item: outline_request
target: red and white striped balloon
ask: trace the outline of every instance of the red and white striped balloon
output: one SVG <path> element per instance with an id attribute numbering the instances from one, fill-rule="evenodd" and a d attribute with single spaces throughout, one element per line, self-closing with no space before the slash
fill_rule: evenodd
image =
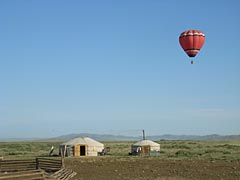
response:
<path id="1" fill-rule="evenodd" d="M 179 42 L 181 46 L 186 53 L 189 57 L 195 57 L 198 53 L 204 44 L 205 40 L 205 35 L 202 31 L 196 30 L 189 30 L 182 32 L 179 37 Z"/>

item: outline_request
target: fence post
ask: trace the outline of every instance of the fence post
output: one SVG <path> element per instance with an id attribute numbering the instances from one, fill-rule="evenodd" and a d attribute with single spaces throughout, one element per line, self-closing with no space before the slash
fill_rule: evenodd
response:
<path id="1" fill-rule="evenodd" d="M 36 158 L 36 169 L 37 169 L 41 168 L 39 166 L 39 160 L 40 159 Z"/>
<path id="2" fill-rule="evenodd" d="M 65 144 L 63 150 L 61 147 L 61 165 L 63 169 L 65 167 L 64 162 L 64 160 L 66 152 L 66 146 Z"/>

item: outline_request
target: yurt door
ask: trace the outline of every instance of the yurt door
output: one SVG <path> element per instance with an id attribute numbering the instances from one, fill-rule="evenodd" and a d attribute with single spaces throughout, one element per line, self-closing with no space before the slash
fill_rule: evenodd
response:
<path id="1" fill-rule="evenodd" d="M 86 146 L 84 145 L 80 145 L 80 156 L 86 156 Z"/>
<path id="2" fill-rule="evenodd" d="M 150 155 L 150 146 L 143 146 L 142 149 L 142 155 L 146 155 L 144 156 Z"/>

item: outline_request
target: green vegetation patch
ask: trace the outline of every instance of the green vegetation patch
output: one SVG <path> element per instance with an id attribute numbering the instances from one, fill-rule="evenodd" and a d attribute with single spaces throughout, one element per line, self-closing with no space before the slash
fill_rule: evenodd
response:
<path id="1" fill-rule="evenodd" d="M 191 159 L 196 158 L 213 160 L 217 159 L 233 161 L 231 160 L 240 160 L 240 140 L 228 141 L 227 140 L 221 141 L 209 141 L 179 140 L 173 140 L 175 141 L 167 140 L 160 140 L 162 141 L 157 141 L 161 146 L 160 156 L 150 158 L 169 159 Z M 24 158 L 28 158 L 40 156 L 48 156 L 50 150 L 53 145 L 54 147 L 54 154 L 58 155 L 59 150 L 58 149 L 60 142 L 0 142 L 0 157 L 2 156 L 7 159 Z M 110 148 L 110 153 L 106 156 L 119 157 L 125 157 L 134 158 L 133 156 L 129 156 L 129 152 L 131 151 L 131 145 L 136 142 L 130 141 L 106 141 L 102 142 L 105 146 Z"/>

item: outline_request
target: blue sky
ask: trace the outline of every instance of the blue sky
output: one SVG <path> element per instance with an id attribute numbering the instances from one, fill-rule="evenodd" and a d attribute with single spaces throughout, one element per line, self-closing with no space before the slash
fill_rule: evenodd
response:
<path id="1" fill-rule="evenodd" d="M 54 0 L 50 1 L 16 0 L 2 0 L 0 4 L 0 125 L 0 138 L 29 137 L 51 137 L 65 134 L 86 132 L 93 133 L 134 134 L 141 135 L 140 129 L 145 129 L 146 135 L 167 134 L 240 134 L 240 39 L 238 34 L 240 30 L 240 2 L 236 0 L 208 1 L 201 1 L 197 2 L 172 0 L 166 1 L 150 0 L 131 0 L 113 1 L 109 0 L 69 1 Z M 203 48 L 195 58 L 195 62 L 192 66 L 188 57 L 181 48 L 178 41 L 179 33 L 189 29 L 198 29 L 203 31 L 207 37 Z"/>

